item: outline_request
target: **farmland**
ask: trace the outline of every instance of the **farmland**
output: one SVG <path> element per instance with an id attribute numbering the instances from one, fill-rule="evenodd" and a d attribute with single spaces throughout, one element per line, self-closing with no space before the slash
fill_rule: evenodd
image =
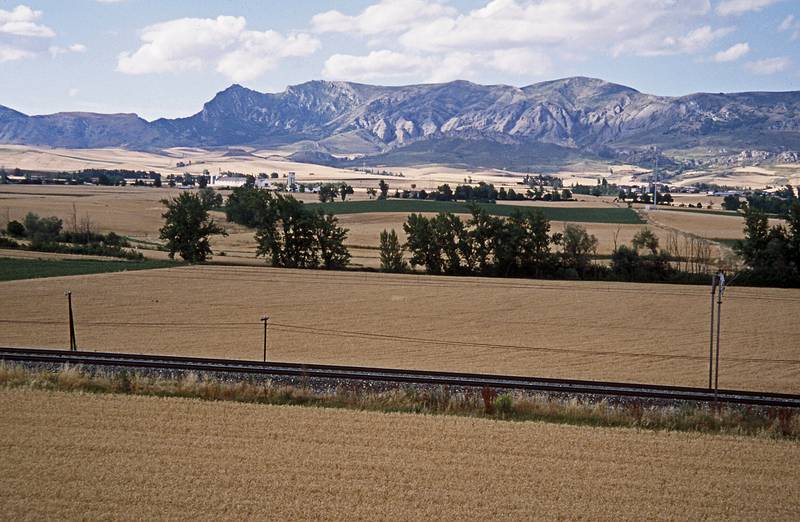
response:
<path id="1" fill-rule="evenodd" d="M 336 214 L 371 213 L 381 212 L 404 213 L 448 212 L 459 214 L 467 214 L 471 212 L 469 204 L 457 202 L 437 201 L 427 201 L 404 199 L 391 199 L 383 201 L 359 201 L 310 204 L 311 208 L 319 208 L 327 212 Z M 604 208 L 581 207 L 543 206 L 534 207 L 543 213 L 548 220 L 555 221 L 562 221 L 592 223 L 637 224 L 643 223 L 635 211 L 625 208 L 608 207 Z M 492 204 L 479 204 L 478 207 L 486 210 L 489 214 L 499 216 L 508 216 L 513 212 L 525 208 L 518 205 Z"/>
<path id="2" fill-rule="evenodd" d="M 279 519 L 425 519 L 568 518 L 613 519 L 633 514 L 644 519 L 730 518 L 792 520 L 800 507 L 800 472 L 794 464 L 800 457 L 798 443 L 755 438 L 569 426 L 534 422 L 518 423 L 444 416 L 427 416 L 130 396 L 98 395 L 20 390 L 0 390 L 0 443 L 5 451 L 0 463 L 0 498 L 6 518 L 103 518 L 255 518 L 267 513 Z"/>
<path id="3" fill-rule="evenodd" d="M 28 211 L 44 216 L 54 215 L 68 222 L 74 214 L 80 219 L 87 216 L 100 232 L 116 232 L 134 240 L 134 245 L 143 249 L 145 257 L 164 260 L 166 255 L 155 248 L 159 242 L 158 231 L 163 224 L 161 199 L 178 195 L 179 189 L 134 187 L 52 186 L 5 185 L 0 191 L 0 228 L 10 219 L 21 220 Z M 468 208 L 462 203 L 405 200 L 369 201 L 364 193 L 357 193 L 354 201 L 324 204 L 323 208 L 329 207 L 349 231 L 346 243 L 351 249 L 353 265 L 374 268 L 379 266 L 377 249 L 379 233 L 385 228 L 394 229 L 402 236 L 402 226 L 409 212 L 420 212 L 430 216 L 439 211 L 462 212 L 465 219 Z M 598 238 L 597 254 L 608 257 L 616 245 L 630 242 L 634 234 L 644 226 L 633 210 L 613 206 L 606 198 L 592 198 L 587 200 L 568 202 L 516 201 L 484 206 L 494 213 L 506 214 L 520 206 L 538 208 L 552 221 L 552 232 L 560 232 L 568 222 L 578 222 Z M 653 212 L 648 215 L 649 225 L 661 239 L 674 230 L 712 239 L 734 239 L 742 237 L 743 220 L 739 217 L 685 212 L 662 212 L 655 216 Z M 252 230 L 226 221 L 223 212 L 212 212 L 213 218 L 224 225 L 231 236 L 212 238 L 215 252 L 226 252 L 226 263 L 263 265 L 263 260 L 255 260 L 255 243 Z M 318 205 L 316 194 L 293 194 L 308 204 Z"/>
<path id="4" fill-rule="evenodd" d="M 62 347 L 66 345 L 66 310 L 62 291 L 71 289 L 76 312 L 78 345 L 84 349 L 252 359 L 261 358 L 261 314 L 270 315 L 269 356 L 271 360 L 481 372 L 701 386 L 707 384 L 708 346 L 708 288 L 695 286 L 467 278 L 312 271 L 247 267 L 198 266 L 159 270 L 0 283 L 0 299 L 15 305 L 5 311 L 0 330 L 0 345 Z M 800 290 L 742 288 L 731 287 L 726 294 L 723 315 L 720 387 L 800 393 L 800 355 L 797 344 L 786 341 L 800 336 Z"/>
<path id="5" fill-rule="evenodd" d="M 150 260 L 141 262 L 99 260 L 93 259 L 86 260 L 82 259 L 25 259 L 0 257 L 0 281 L 78 275 L 158 268 L 174 266 L 174 263 L 154 261 Z"/>

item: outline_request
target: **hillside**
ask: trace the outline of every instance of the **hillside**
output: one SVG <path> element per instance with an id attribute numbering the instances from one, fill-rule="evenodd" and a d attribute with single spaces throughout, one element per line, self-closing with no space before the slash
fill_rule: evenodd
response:
<path id="1" fill-rule="evenodd" d="M 445 153 L 449 162 L 483 165 L 491 163 L 533 165 L 559 163 L 576 157 L 614 159 L 642 156 L 641 151 L 654 145 L 667 152 L 706 146 L 727 153 L 757 150 L 775 155 L 800 149 L 800 91 L 768 93 L 696 94 L 680 97 L 656 96 L 597 79 L 577 77 L 539 83 L 521 88 L 504 85 L 479 85 L 464 81 L 436 84 L 386 87 L 344 82 L 313 81 L 294 86 L 279 94 L 261 93 L 235 84 L 219 93 L 192 117 L 146 121 L 134 114 L 59 113 L 32 117 L 0 106 L 0 143 L 82 148 L 118 146 L 143 150 L 176 146 L 195 147 L 245 146 L 272 147 L 295 144 L 318 163 L 336 163 L 331 155 L 358 152 L 385 163 L 415 161 L 424 162 Z"/>

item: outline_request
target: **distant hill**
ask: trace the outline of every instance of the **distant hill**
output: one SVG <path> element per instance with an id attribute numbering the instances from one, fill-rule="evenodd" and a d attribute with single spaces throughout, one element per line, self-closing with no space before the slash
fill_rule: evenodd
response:
<path id="1" fill-rule="evenodd" d="M 701 146 L 735 151 L 760 150 L 776 153 L 800 150 L 800 91 L 717 94 L 694 94 L 677 98 L 645 94 L 628 87 L 591 78 L 575 77 L 516 87 L 504 85 L 479 85 L 464 81 L 437 84 L 385 87 L 346 82 L 313 81 L 290 87 L 280 94 L 259 93 L 236 84 L 217 94 L 199 113 L 189 117 L 148 122 L 134 114 L 61 113 L 31 117 L 0 105 L 0 143 L 38 145 L 77 148 L 117 146 L 145 150 L 178 146 L 195 147 L 299 145 L 297 156 L 319 163 L 346 163 L 331 155 L 359 152 L 372 162 L 429 162 L 445 156 L 449 162 L 486 166 L 554 164 L 576 158 L 627 159 L 641 157 L 641 151 L 654 145 L 662 150 L 673 151 Z"/>

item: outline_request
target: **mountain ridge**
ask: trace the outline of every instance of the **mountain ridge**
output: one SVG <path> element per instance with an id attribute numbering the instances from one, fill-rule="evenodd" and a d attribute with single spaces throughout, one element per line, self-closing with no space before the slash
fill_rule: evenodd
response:
<path id="1" fill-rule="evenodd" d="M 134 149 L 158 149 L 176 146 L 211 147 L 242 146 L 278 147 L 295 144 L 325 154 L 359 153 L 384 156 L 415 143 L 415 150 L 424 150 L 426 141 L 441 149 L 441 140 L 462 140 L 516 147 L 551 145 L 571 150 L 586 157 L 606 156 L 649 147 L 680 150 L 700 146 L 740 149 L 762 149 L 775 152 L 800 149 L 800 91 L 723 93 L 697 93 L 676 97 L 649 95 L 627 86 L 582 76 L 540 82 L 525 86 L 483 85 L 461 80 L 446 83 L 397 86 L 379 86 L 353 82 L 314 80 L 287 87 L 282 93 L 263 93 L 235 84 L 215 94 L 197 113 L 181 118 L 147 121 L 133 113 L 109 114 L 68 112 L 31 116 L 0 105 L 0 143 L 85 148 L 117 146 Z M 471 163 L 467 149 L 464 163 Z"/>

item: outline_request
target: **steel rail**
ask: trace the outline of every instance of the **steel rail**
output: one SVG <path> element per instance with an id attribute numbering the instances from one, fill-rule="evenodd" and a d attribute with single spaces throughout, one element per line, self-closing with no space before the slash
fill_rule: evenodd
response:
<path id="1" fill-rule="evenodd" d="M 130 368 L 234 373 L 243 375 L 281 376 L 419 385 L 436 385 L 489 388 L 571 394 L 697 402 L 715 402 L 714 390 L 703 388 L 585 380 L 562 379 L 405 369 L 296 363 L 263 362 L 243 360 L 134 354 L 128 353 L 71 351 L 47 349 L 0 347 L 0 360 L 29 363 L 69 364 L 95 366 L 110 366 Z M 773 407 L 800 408 L 800 395 L 742 390 L 720 389 L 717 398 L 720 403 Z"/>

